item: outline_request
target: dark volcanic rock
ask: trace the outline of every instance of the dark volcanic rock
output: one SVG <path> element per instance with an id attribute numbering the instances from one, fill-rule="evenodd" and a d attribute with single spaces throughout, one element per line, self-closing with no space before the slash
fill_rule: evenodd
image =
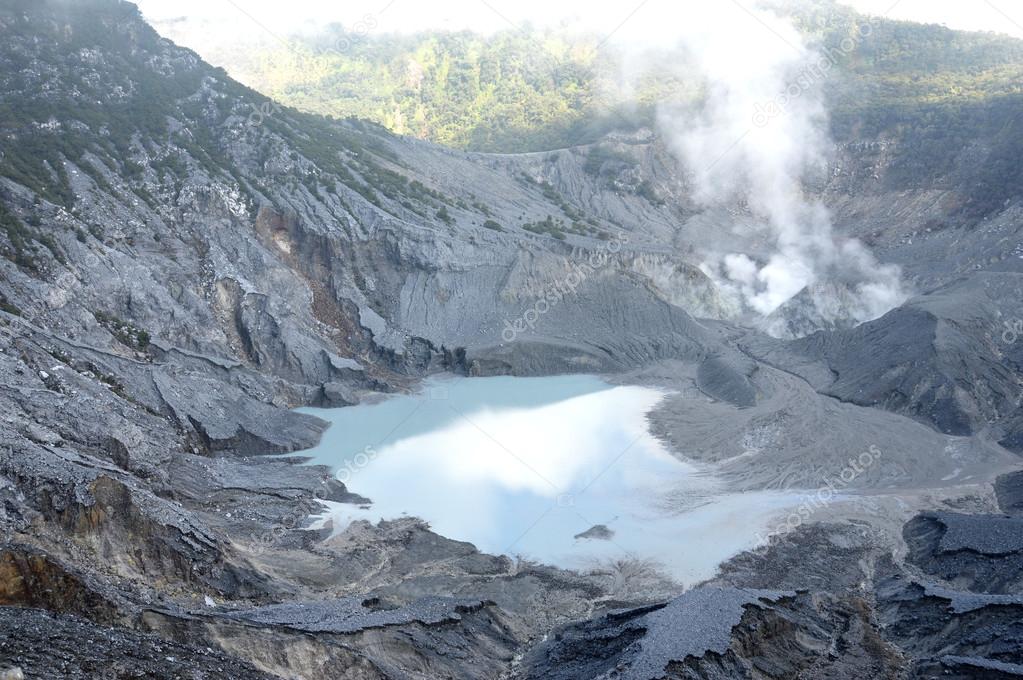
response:
<path id="1" fill-rule="evenodd" d="M 574 536 L 575 539 L 585 539 L 610 540 L 614 535 L 614 531 L 610 529 L 605 525 L 599 524 L 592 527 Z"/>
<path id="2" fill-rule="evenodd" d="M 816 592 L 831 592 L 856 591 L 869 576 L 870 564 L 884 553 L 878 533 L 865 528 L 852 525 L 818 523 L 800 526 L 798 530 L 774 539 L 762 549 L 742 553 L 722 564 L 718 576 L 709 583 L 717 585 L 730 585 L 743 588 L 801 590 Z"/>
<path id="3" fill-rule="evenodd" d="M 1023 602 L 1015 596 L 981 595 L 959 592 L 928 584 L 921 585 L 903 575 L 882 579 L 877 588 L 877 613 L 885 628 L 885 635 L 918 662 L 936 661 L 947 655 L 968 657 L 1012 664 L 1023 664 Z"/>
<path id="4" fill-rule="evenodd" d="M 903 535 L 909 548 L 908 560 L 929 574 L 936 576 L 966 590 L 985 593 L 1014 593 L 1023 589 L 1023 519 L 988 515 L 968 515 L 945 512 L 929 512 L 920 514 L 905 525 Z"/>
<path id="5" fill-rule="evenodd" d="M 488 605 L 485 601 L 432 597 L 416 600 L 404 606 L 385 609 L 375 609 L 375 600 L 366 600 L 362 598 L 347 598 L 306 602 L 293 602 L 224 614 L 226 617 L 263 625 L 281 626 L 314 633 L 353 633 L 372 628 L 379 628 L 417 623 L 427 625 L 459 622 L 463 613 L 472 612 Z"/>
<path id="6" fill-rule="evenodd" d="M 732 355 L 728 358 L 720 356 L 711 357 L 698 364 L 697 383 L 700 390 L 710 396 L 740 407 L 754 406 L 756 402 L 756 389 L 748 377 L 756 368 L 755 364 L 747 358 Z"/>
<path id="7" fill-rule="evenodd" d="M 902 529 L 909 549 L 907 560 L 926 573 L 943 580 L 939 582 L 924 581 L 899 571 L 891 564 L 880 570 L 876 587 L 877 615 L 884 625 L 886 636 L 914 659 L 913 677 L 999 678 L 1012 677 L 1016 666 L 1023 662 L 1023 597 L 1021 593 L 1023 566 L 1021 561 L 1018 518 L 988 515 L 965 515 L 943 511 L 918 514 Z"/>
<path id="8" fill-rule="evenodd" d="M 951 680 L 1010 680 L 1023 677 L 1023 665 L 1000 662 L 982 658 L 947 655 L 937 660 L 931 660 L 920 662 L 914 669 L 914 677 L 925 678 L 936 677 L 947 678 Z"/>
<path id="9" fill-rule="evenodd" d="M 1000 508 L 1004 513 L 1014 516 L 1023 516 L 1023 472 L 1015 472 L 998 477 L 995 483 L 995 489 Z"/>
<path id="10" fill-rule="evenodd" d="M 522 662 L 527 669 L 523 677 L 569 680 L 599 676 L 617 670 L 617 677 L 630 680 L 653 680 L 666 677 L 669 664 L 702 657 L 709 653 L 721 655 L 728 651 L 732 640 L 731 630 L 739 623 L 747 606 L 768 607 L 767 603 L 796 595 L 791 592 L 745 590 L 730 588 L 697 588 L 667 603 L 637 609 L 612 612 L 600 618 L 560 629 L 551 642 L 540 645 Z"/>
<path id="11" fill-rule="evenodd" d="M 927 584 L 924 586 L 924 594 L 928 597 L 935 597 L 948 600 L 953 611 L 958 614 L 970 612 L 986 607 L 1013 607 L 1018 608 L 1023 606 L 1023 594 L 1018 595 L 977 593 L 958 591 L 939 586 Z"/>
<path id="12" fill-rule="evenodd" d="M 251 665 L 204 645 L 193 646 L 170 641 L 154 635 L 136 633 L 125 629 L 98 626 L 84 619 L 69 615 L 57 616 L 35 609 L 0 607 L 0 670 L 18 666 L 28 679 L 49 680 L 55 678 L 74 680 L 149 678 L 179 678 L 191 680 L 217 680 L 228 677 L 243 680 L 270 680 L 276 676 L 261 672 Z"/>
<path id="13" fill-rule="evenodd" d="M 737 678 L 899 678 L 903 665 L 897 651 L 884 641 L 872 619 L 868 604 L 861 598 L 787 593 L 730 588 L 700 587 L 669 603 L 640 609 L 612 612 L 602 617 L 558 629 L 551 638 L 525 656 L 521 673 L 515 677 L 570 679 L 610 678 L 733 680 Z"/>
<path id="14" fill-rule="evenodd" d="M 1023 388 L 1023 342 L 1006 342 L 1004 324 L 1023 317 L 1023 275 L 1014 273 L 987 273 L 957 282 L 910 301 L 880 318 L 849 330 L 815 334 L 791 343 L 785 350 L 821 361 L 833 374 L 829 380 L 800 366 L 798 360 L 770 351 L 759 354 L 805 375 L 822 391 L 855 404 L 876 406 L 920 418 L 946 433 L 966 435 L 1008 418 L 1006 427 L 1013 427 L 1011 418 L 1018 408 L 1018 396 Z M 1012 437 L 1006 437 L 1002 444 L 1013 447 Z"/>
<path id="15" fill-rule="evenodd" d="M 820 655 L 823 646 L 789 652 L 789 660 L 806 655 L 813 672 L 798 677 L 902 677 L 922 678 L 943 677 L 974 678 L 1000 677 L 1023 657 L 1023 629 L 1020 625 L 1023 600 L 1018 588 L 1006 593 L 974 592 L 967 588 L 988 586 L 987 574 L 1019 570 L 1012 562 L 997 566 L 1006 556 L 987 556 L 988 562 L 960 562 L 954 583 L 965 587 L 949 587 L 943 582 L 921 581 L 895 562 L 874 534 L 854 526 L 810 525 L 774 539 L 765 550 L 741 555 L 726 563 L 713 583 L 757 587 L 811 588 L 813 606 L 801 607 L 801 600 L 776 602 L 771 611 L 784 614 L 805 641 L 830 637 L 841 652 L 837 658 L 849 662 L 840 669 L 831 664 L 832 654 Z M 922 552 L 941 551 L 939 543 L 945 527 L 932 517 L 918 517 L 906 525 L 905 532 L 911 548 L 910 558 L 920 564 Z M 923 521 L 939 525 L 927 542 L 918 540 Z M 783 636 L 772 636 L 766 654 L 775 653 L 785 645 Z M 731 677 L 760 677 L 739 666 Z M 759 628 L 761 636 L 778 627 Z M 975 527 L 989 519 L 977 515 Z M 717 677 L 708 675 L 688 676 L 680 673 L 677 677 Z M 766 669 L 763 659 L 756 668 Z M 767 677 L 797 677 L 793 674 Z M 740 638 L 741 628 L 732 633 Z"/>
<path id="16" fill-rule="evenodd" d="M 984 515 L 967 515 L 944 512 L 935 512 L 924 515 L 933 518 L 945 526 L 946 531 L 942 536 L 940 543 L 941 550 L 946 552 L 967 550 L 989 556 L 1002 556 L 1023 551 L 1023 519 Z"/>

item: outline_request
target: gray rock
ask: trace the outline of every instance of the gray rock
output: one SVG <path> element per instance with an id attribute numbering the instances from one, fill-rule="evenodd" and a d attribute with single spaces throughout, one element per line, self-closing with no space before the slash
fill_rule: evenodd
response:
<path id="1" fill-rule="evenodd" d="M 605 525 L 601 524 L 598 524 L 574 536 L 575 539 L 611 540 L 615 533 Z"/>
<path id="2" fill-rule="evenodd" d="M 282 626 L 313 633 L 353 633 L 373 628 L 379 628 L 417 623 L 428 625 L 458 622 L 464 612 L 474 611 L 488 605 L 485 601 L 432 597 L 414 601 L 405 606 L 382 610 L 374 609 L 375 601 L 358 598 L 347 598 L 309 602 L 294 602 L 222 614 L 228 618 L 237 619 L 260 625 Z"/>

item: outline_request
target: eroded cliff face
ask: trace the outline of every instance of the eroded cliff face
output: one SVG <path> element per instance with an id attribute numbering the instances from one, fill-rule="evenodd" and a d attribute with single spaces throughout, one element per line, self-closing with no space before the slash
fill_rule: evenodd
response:
<path id="1" fill-rule="evenodd" d="M 655 133 L 611 135 L 612 160 L 594 165 L 589 147 L 517 156 L 462 154 L 389 135 L 366 123 L 317 119 L 278 107 L 156 35 L 125 2 L 10 1 L 0 6 L 0 86 L 6 97 L 0 131 L 0 526 L 0 614 L 5 621 L 0 660 L 42 677 L 49 673 L 138 675 L 325 677 L 340 667 L 351 677 L 500 677 L 510 671 L 541 678 L 545 661 L 576 651 L 544 648 L 519 665 L 520 656 L 553 628 L 619 607 L 666 602 L 674 587 L 640 565 L 620 564 L 587 576 L 483 554 L 411 520 L 353 527 L 334 540 L 306 525 L 319 500 L 361 502 L 324 469 L 264 457 L 314 445 L 326 424 L 288 409 L 300 405 L 341 406 L 375 394 L 412 389 L 419 377 L 438 370 L 470 375 L 640 371 L 665 360 L 675 367 L 660 376 L 675 388 L 690 378 L 704 400 L 699 409 L 673 400 L 654 423 L 669 443 L 736 411 L 755 429 L 780 419 L 810 433 L 848 412 L 865 432 L 896 417 L 852 406 L 884 407 L 960 435 L 987 430 L 1018 447 L 1018 358 L 979 317 L 963 318 L 938 294 L 865 327 L 787 344 L 737 326 L 737 309 L 699 268 L 701 248 L 741 241 L 730 229 L 743 206 L 707 210 L 694 204 L 686 175 Z M 923 289 L 984 268 L 1000 288 L 951 289 L 1009 320 L 1023 311 L 998 307 L 1019 274 L 1003 246 L 1018 230 L 1016 198 L 964 214 L 952 175 L 909 182 L 900 163 L 914 140 L 878 138 L 842 143 L 831 179 L 812 189 L 832 205 L 840 231 L 866 237 Z M 713 673 L 700 663 L 670 658 L 679 678 L 738 672 L 772 640 L 801 656 L 771 678 L 812 667 L 818 654 L 852 636 L 867 656 L 856 670 L 898 668 L 857 598 L 842 595 L 812 614 L 805 594 L 740 603 L 732 642 L 714 647 Z M 937 330 L 900 345 L 916 368 L 902 373 L 887 365 L 885 395 L 863 395 L 858 378 L 880 360 L 869 348 L 897 342 L 922 313 Z M 587 636 L 613 624 L 622 652 L 638 636 L 645 610 L 588 625 Z M 809 447 L 782 454 L 772 474 L 734 476 L 759 489 L 794 483 L 786 468 Z M 959 356 L 983 348 L 967 375 L 987 381 L 999 398 L 963 386 Z M 1003 459 L 985 443 L 964 449 L 972 462 Z M 915 524 L 907 539 L 915 546 L 931 535 Z M 42 651 L 44 628 L 64 642 Z M 803 584 L 766 583 L 758 587 L 797 591 Z M 914 440 L 943 443 L 937 432 Z M 91 640 L 85 653 L 69 641 Z"/>

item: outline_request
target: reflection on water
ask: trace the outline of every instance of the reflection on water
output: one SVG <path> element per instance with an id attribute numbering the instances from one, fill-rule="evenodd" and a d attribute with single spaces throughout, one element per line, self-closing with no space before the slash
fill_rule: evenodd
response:
<path id="1" fill-rule="evenodd" d="M 335 525 L 339 530 L 355 519 L 379 520 L 408 515 L 424 518 L 440 535 L 471 542 L 484 552 L 522 556 L 567 567 L 585 568 L 599 561 L 634 557 L 658 561 L 666 571 L 685 584 L 711 576 L 719 561 L 753 545 L 756 532 L 766 526 L 774 511 L 793 504 L 794 496 L 769 493 L 719 495 L 714 479 L 675 457 L 647 432 L 646 415 L 664 395 L 660 391 L 639 387 L 613 387 L 589 375 L 542 378 L 448 378 L 429 381 L 421 394 L 340 409 L 303 409 L 333 423 L 319 446 L 301 454 L 333 467 L 351 491 L 372 499 L 372 506 L 332 505 Z M 579 537 L 598 524 L 607 527 Z"/>

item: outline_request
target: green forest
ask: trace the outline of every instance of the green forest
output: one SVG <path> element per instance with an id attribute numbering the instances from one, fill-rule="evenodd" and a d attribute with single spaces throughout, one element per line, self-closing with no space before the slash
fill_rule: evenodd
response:
<path id="1" fill-rule="evenodd" d="M 548 150 L 593 141 L 610 129 L 649 124 L 658 101 L 698 102 L 703 85 L 678 54 L 649 54 L 642 71 L 622 83 L 622 56 L 596 35 L 555 33 L 533 29 L 509 30 L 488 37 L 465 32 L 397 35 L 333 25 L 319 35 L 292 38 L 288 44 L 266 43 L 263 49 L 220 49 L 214 59 L 249 85 L 284 104 L 313 113 L 338 117 L 353 116 L 377 122 L 391 131 L 462 149 L 504 152 Z M 837 125 L 850 115 L 871 117 L 877 111 L 894 111 L 899 117 L 920 107 L 948 104 L 964 105 L 997 96 L 1019 94 L 1023 83 L 1023 41 L 990 34 L 956 32 L 943 27 L 884 20 L 871 20 L 831 1 L 810 0 L 786 7 L 810 44 L 837 66 L 826 79 L 825 88 Z"/>
<path id="2" fill-rule="evenodd" d="M 620 98 L 615 84 L 599 75 L 618 70 L 610 55 L 600 52 L 593 36 L 567 37 L 537 32 L 507 31 L 490 37 L 469 33 L 427 33 L 409 36 L 348 34 L 338 25 L 319 37 L 293 40 L 288 46 L 267 43 L 265 50 L 237 50 L 218 54 L 216 59 L 246 83 L 283 104 L 314 113 L 342 118 L 352 116 L 377 122 L 392 131 L 458 148 L 492 151 L 540 150 L 567 146 L 572 140 L 586 141 L 638 114 Z"/>

